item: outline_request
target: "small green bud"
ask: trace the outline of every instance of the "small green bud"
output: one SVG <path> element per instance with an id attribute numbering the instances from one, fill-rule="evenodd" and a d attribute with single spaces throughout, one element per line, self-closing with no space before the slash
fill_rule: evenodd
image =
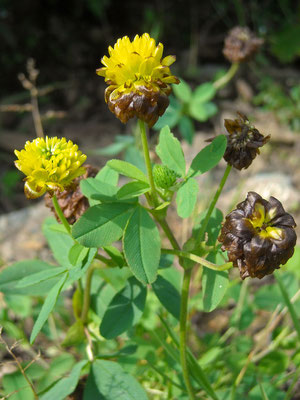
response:
<path id="1" fill-rule="evenodd" d="M 153 169 L 153 175 L 155 183 L 158 187 L 160 187 L 164 189 L 168 189 L 175 184 L 176 180 L 179 176 L 176 172 L 168 168 L 167 166 L 159 164 L 156 164 Z"/>

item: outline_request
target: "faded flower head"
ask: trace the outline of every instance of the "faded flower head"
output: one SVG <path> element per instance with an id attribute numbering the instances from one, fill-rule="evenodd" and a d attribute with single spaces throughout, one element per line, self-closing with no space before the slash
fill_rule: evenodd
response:
<path id="1" fill-rule="evenodd" d="M 263 43 L 263 39 L 257 37 L 251 32 L 249 28 L 237 26 L 229 31 L 229 33 L 225 40 L 223 51 L 224 56 L 232 63 L 237 63 L 249 60 L 258 51 L 260 47 Z"/>
<path id="2" fill-rule="evenodd" d="M 90 177 L 94 177 L 97 175 L 98 169 L 90 165 L 85 165 L 85 173 L 79 177 L 75 178 L 69 187 L 62 191 L 55 191 L 56 196 L 60 207 L 65 217 L 70 225 L 74 224 L 79 218 L 89 207 L 89 202 L 87 198 L 83 195 L 80 189 L 80 182 L 82 179 L 86 179 Z M 46 193 L 45 199 L 45 203 L 47 207 L 49 207 L 54 214 L 58 222 L 60 222 L 60 220 L 56 213 L 50 194 Z"/>
<path id="3" fill-rule="evenodd" d="M 270 274 L 282 264 L 285 264 L 292 255 L 293 255 L 297 237 L 294 229 L 296 225 L 294 219 L 290 214 L 286 213 L 281 203 L 275 197 L 270 197 L 269 201 L 264 200 L 261 196 L 254 192 L 249 192 L 245 201 L 238 204 L 236 209 L 227 215 L 218 239 L 222 244 L 222 250 L 228 252 L 228 257 L 235 267 L 239 268 L 241 278 L 252 277 L 262 278 L 266 275 Z"/>
<path id="4" fill-rule="evenodd" d="M 259 148 L 268 142 L 271 136 L 269 135 L 265 137 L 251 124 L 246 116 L 238 112 L 239 118 L 234 120 L 226 119 L 224 125 L 229 134 L 227 137 L 227 147 L 224 156 L 226 162 L 239 170 L 246 169 L 250 166 L 256 155 L 260 153 Z"/>
<path id="5" fill-rule="evenodd" d="M 105 99 L 108 104 L 110 110 L 124 123 L 135 116 L 140 119 L 148 123 L 150 127 L 154 125 L 157 120 L 165 111 L 169 104 L 168 97 L 171 91 L 170 83 L 179 83 L 179 79 L 172 75 L 169 66 L 175 62 L 175 56 L 169 56 L 162 58 L 163 50 L 163 46 L 160 42 L 157 46 L 154 39 L 150 37 L 148 33 L 144 33 L 142 36 L 136 35 L 132 43 L 127 36 L 118 40 L 112 49 L 111 45 L 108 49 L 109 57 L 104 56 L 101 61 L 104 67 L 97 69 L 97 74 L 105 78 L 105 82 L 109 85 L 105 92 Z"/>
<path id="6" fill-rule="evenodd" d="M 176 182 L 176 181 L 179 176 L 176 172 L 168 168 L 167 166 L 159 164 L 156 164 L 153 169 L 153 175 L 155 183 L 158 187 L 160 187 L 164 189 L 168 189 L 173 186 Z"/>
<path id="7" fill-rule="evenodd" d="M 37 138 L 31 142 L 27 141 L 23 150 L 19 151 L 15 150 L 15 155 L 19 158 L 15 162 L 16 167 L 26 175 L 24 190 L 26 197 L 33 199 L 42 196 L 46 191 L 51 194 L 56 190 L 62 191 L 71 184 L 74 179 L 84 173 L 86 169 L 81 165 L 85 162 L 86 157 L 71 140 L 67 141 L 66 138 L 59 139 L 55 137 L 50 138 L 46 136 L 46 138 Z"/>

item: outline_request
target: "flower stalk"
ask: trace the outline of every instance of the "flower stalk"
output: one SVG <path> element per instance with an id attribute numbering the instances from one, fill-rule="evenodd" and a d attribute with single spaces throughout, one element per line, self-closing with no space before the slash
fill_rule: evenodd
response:
<path id="1" fill-rule="evenodd" d="M 71 234 L 71 228 L 66 218 L 65 217 L 63 212 L 60 206 L 59 205 L 56 195 L 54 194 L 52 198 L 53 205 L 57 215 L 68 233 Z"/>
<path id="2" fill-rule="evenodd" d="M 166 249 L 162 248 L 161 251 L 165 254 L 173 254 L 179 256 L 177 257 L 185 258 L 212 270 L 219 271 L 224 271 L 229 269 L 233 267 L 232 263 L 231 262 L 225 263 L 221 265 L 217 265 L 208 261 L 205 259 L 192 253 L 191 253 L 184 251 L 174 249 L 174 250 L 170 249 Z"/>
<path id="3" fill-rule="evenodd" d="M 152 167 L 150 158 L 149 149 L 145 125 L 144 121 L 140 120 L 139 119 L 139 124 L 143 149 L 145 162 L 151 190 L 151 196 L 153 203 L 155 207 L 158 206 L 159 202 L 158 197 L 156 190 L 152 171 Z"/>
<path id="4" fill-rule="evenodd" d="M 239 68 L 240 63 L 232 63 L 226 74 L 221 77 L 213 83 L 214 88 L 217 90 L 221 89 L 222 88 L 227 85 L 228 82 L 234 77 L 237 72 Z"/>

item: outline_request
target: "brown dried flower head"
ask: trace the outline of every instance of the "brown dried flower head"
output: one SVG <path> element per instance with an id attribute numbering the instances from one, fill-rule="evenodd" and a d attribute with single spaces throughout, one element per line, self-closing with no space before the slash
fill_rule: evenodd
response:
<path id="1" fill-rule="evenodd" d="M 98 171 L 98 169 L 90 165 L 85 165 L 86 171 L 82 176 L 76 178 L 72 183 L 72 184 L 62 191 L 56 191 L 55 193 L 56 197 L 65 217 L 70 225 L 74 224 L 79 218 L 89 207 L 89 203 L 87 198 L 81 193 L 80 188 L 80 181 L 89 177 L 95 177 Z M 45 197 L 45 203 L 47 207 L 49 207 L 54 214 L 58 222 L 60 221 L 56 213 L 52 201 L 51 196 L 48 192 Z"/>
<path id="2" fill-rule="evenodd" d="M 235 267 L 239 268 L 241 278 L 252 277 L 262 278 L 266 275 L 270 274 L 282 264 L 285 264 L 292 255 L 293 255 L 297 237 L 294 229 L 296 225 L 294 219 L 290 214 L 286 213 L 281 203 L 275 198 L 271 196 L 268 202 L 255 192 L 249 192 L 245 201 L 238 204 L 236 209 L 227 215 L 218 239 L 222 244 L 222 250 L 228 252 L 228 257 Z"/>
<path id="3" fill-rule="evenodd" d="M 97 69 L 97 74 L 105 78 L 105 82 L 109 85 L 105 92 L 105 99 L 111 112 L 112 112 L 124 123 L 135 116 L 144 121 L 151 127 L 165 111 L 169 104 L 168 96 L 171 94 L 171 83 L 179 84 L 179 79 L 172 74 L 169 67 L 177 59 L 173 56 L 169 56 L 162 58 L 163 50 L 163 46 L 160 42 L 157 46 L 154 39 L 150 37 L 148 33 L 144 33 L 142 36 L 136 35 L 132 42 L 127 36 L 119 39 L 113 47 L 109 47 L 109 57 L 104 56 L 101 61 L 104 67 Z"/>
<path id="4" fill-rule="evenodd" d="M 239 118 L 233 120 L 229 119 L 225 119 L 224 125 L 229 134 L 227 137 L 227 147 L 223 158 L 232 166 L 239 170 L 246 169 L 250 166 L 256 155 L 260 153 L 259 148 L 268 142 L 271 136 L 269 135 L 265 137 L 251 124 L 246 116 L 239 112 L 238 111 Z"/>
<path id="5" fill-rule="evenodd" d="M 232 63 L 238 63 L 249 60 L 258 50 L 265 40 L 257 37 L 251 32 L 249 28 L 237 26 L 229 31 L 228 35 L 225 40 L 223 51 L 224 56 Z"/>

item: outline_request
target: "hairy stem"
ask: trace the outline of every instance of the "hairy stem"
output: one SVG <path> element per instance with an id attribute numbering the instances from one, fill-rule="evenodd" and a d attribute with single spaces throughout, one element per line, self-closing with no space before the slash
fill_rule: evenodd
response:
<path id="1" fill-rule="evenodd" d="M 189 399 L 196 399 L 194 392 L 190 379 L 190 376 L 188 368 L 187 357 L 187 348 L 186 350 L 187 345 L 186 340 L 187 342 L 187 324 L 188 306 L 189 288 L 192 270 L 193 269 L 189 269 L 184 271 L 183 281 L 182 285 L 181 294 L 180 319 L 180 344 L 179 348 L 180 354 L 180 360 L 182 368 L 183 376 L 186 387 L 189 395 Z"/>

